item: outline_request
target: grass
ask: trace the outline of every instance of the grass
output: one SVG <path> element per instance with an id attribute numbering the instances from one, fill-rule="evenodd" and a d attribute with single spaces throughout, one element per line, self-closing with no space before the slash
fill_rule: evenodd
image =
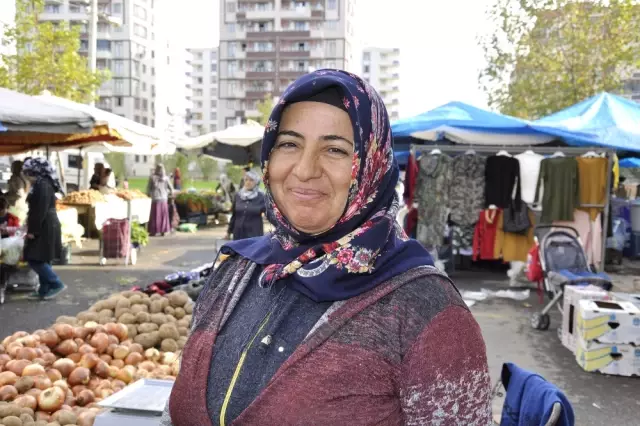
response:
<path id="1" fill-rule="evenodd" d="M 199 180 L 183 179 L 182 188 L 184 190 L 192 187 L 198 190 L 215 190 L 218 183 L 217 181 L 205 181 Z M 148 178 L 138 177 L 128 179 L 130 189 L 137 189 L 143 192 L 146 192 L 148 182 Z"/>

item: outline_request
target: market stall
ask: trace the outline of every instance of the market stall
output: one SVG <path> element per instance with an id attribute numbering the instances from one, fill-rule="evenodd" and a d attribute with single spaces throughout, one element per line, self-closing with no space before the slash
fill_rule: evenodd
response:
<path id="1" fill-rule="evenodd" d="M 405 183 L 417 204 L 417 224 L 413 230 L 417 240 L 432 250 L 437 260 L 444 253 L 478 259 L 524 263 L 533 244 L 533 227 L 538 223 L 568 224 L 578 228 L 590 254 L 590 260 L 601 269 L 604 265 L 612 170 L 614 162 L 613 151 L 583 148 L 459 146 L 415 146 L 411 147 L 415 174 Z"/>

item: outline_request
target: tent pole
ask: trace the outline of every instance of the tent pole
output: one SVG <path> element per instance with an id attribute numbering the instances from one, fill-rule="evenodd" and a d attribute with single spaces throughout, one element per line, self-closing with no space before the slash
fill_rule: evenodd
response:
<path id="1" fill-rule="evenodd" d="M 606 192 L 605 205 L 602 218 L 603 222 L 602 230 L 601 253 L 601 261 L 599 269 L 600 272 L 604 272 L 605 263 L 608 232 L 608 227 L 610 211 L 610 202 L 611 192 L 613 163 L 614 161 L 613 156 L 616 155 L 612 152 L 607 155 L 608 163 L 606 181 Z"/>

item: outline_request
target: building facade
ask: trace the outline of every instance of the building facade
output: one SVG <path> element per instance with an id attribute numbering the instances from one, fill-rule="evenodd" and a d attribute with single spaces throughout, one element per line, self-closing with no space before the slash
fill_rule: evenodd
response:
<path id="1" fill-rule="evenodd" d="M 357 0 L 244 0 L 232 1 L 220 0 L 220 27 L 218 103 L 218 128 L 223 128 L 243 122 L 248 118 L 258 117 L 257 103 L 267 97 L 278 97 L 287 86 L 298 77 L 314 69 L 335 68 L 358 72 L 360 62 L 354 60 L 353 52 L 355 39 L 354 19 Z"/>
<path id="2" fill-rule="evenodd" d="M 365 80 L 371 84 L 380 94 L 386 106 L 389 116 L 392 121 L 400 118 L 399 92 L 400 72 L 400 52 L 398 48 L 378 48 L 371 47 L 363 49 L 362 57 L 362 65 L 361 74 Z"/>
<path id="3" fill-rule="evenodd" d="M 190 77 L 190 81 L 192 94 L 192 108 L 190 118 L 190 136 L 197 136 L 218 130 L 218 49 L 214 48 L 207 48 L 203 49 L 189 49 L 192 59 L 192 68 Z"/>

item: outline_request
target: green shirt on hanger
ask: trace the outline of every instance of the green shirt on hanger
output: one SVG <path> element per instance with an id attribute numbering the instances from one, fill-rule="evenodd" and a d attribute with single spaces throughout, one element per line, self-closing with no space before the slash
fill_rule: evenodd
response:
<path id="1" fill-rule="evenodd" d="M 574 215 L 574 209 L 579 206 L 579 182 L 578 165 L 576 159 L 572 157 L 553 157 L 542 160 L 535 193 L 535 203 L 539 202 L 541 189 L 543 193 L 542 198 L 542 212 L 541 223 L 545 224 L 549 224 L 555 221 L 573 221 Z"/>

